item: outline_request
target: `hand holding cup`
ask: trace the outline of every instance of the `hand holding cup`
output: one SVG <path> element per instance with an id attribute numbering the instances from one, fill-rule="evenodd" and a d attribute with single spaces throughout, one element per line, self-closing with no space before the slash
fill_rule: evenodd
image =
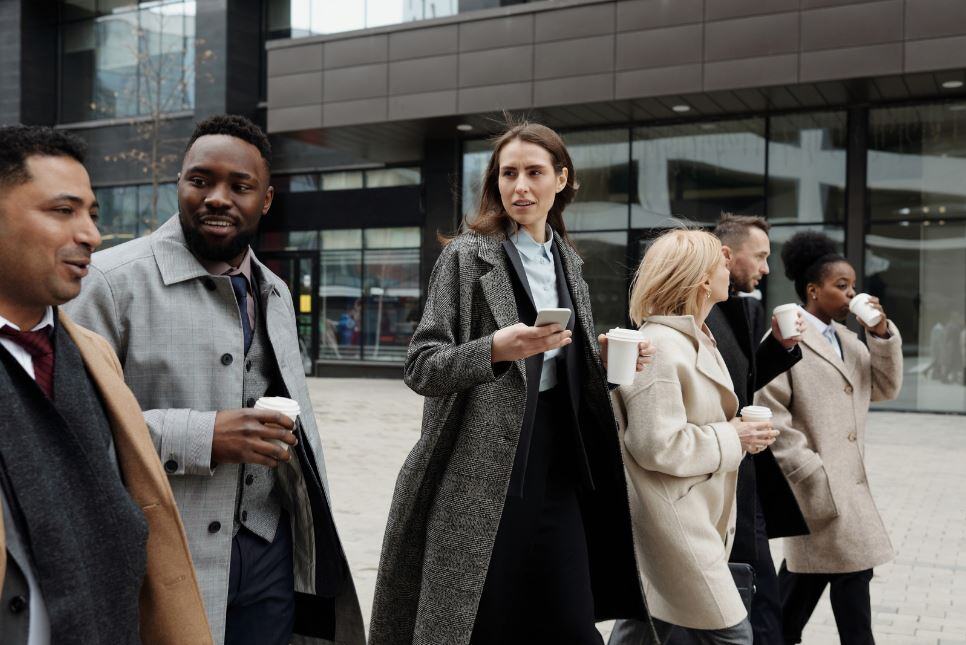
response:
<path id="1" fill-rule="evenodd" d="M 886 314 L 878 298 L 865 293 L 861 293 L 853 297 L 849 304 L 850 311 L 854 314 L 861 325 L 871 333 L 876 336 L 885 337 L 889 336 Z"/>
<path id="2" fill-rule="evenodd" d="M 735 428 L 744 451 L 755 454 L 761 452 L 774 443 L 779 434 L 778 430 L 773 428 L 771 419 L 772 413 L 768 408 L 761 406 L 746 406 L 740 411 L 741 416 L 734 418 L 730 422 Z"/>
<path id="3" fill-rule="evenodd" d="M 650 340 L 643 340 L 638 343 L 638 354 L 636 366 L 636 372 L 641 372 L 645 367 L 653 362 L 654 355 L 656 350 Z M 606 334 L 601 334 L 597 337 L 600 348 L 600 356 L 602 364 L 606 370 L 607 366 L 608 343 Z"/>
<path id="4" fill-rule="evenodd" d="M 233 463 L 258 464 L 276 468 L 279 462 L 288 462 L 291 458 L 290 453 L 286 446 L 295 446 L 298 442 L 292 431 L 295 425 L 293 419 L 280 411 L 248 408 L 225 410 L 216 413 L 212 439 L 211 460 L 212 465 Z"/>

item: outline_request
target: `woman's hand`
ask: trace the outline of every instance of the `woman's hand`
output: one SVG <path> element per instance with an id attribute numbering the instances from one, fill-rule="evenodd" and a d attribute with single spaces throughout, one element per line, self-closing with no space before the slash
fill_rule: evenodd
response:
<path id="1" fill-rule="evenodd" d="M 873 327 L 868 326 L 858 317 L 859 323 L 869 332 L 877 337 L 888 338 L 889 334 L 886 314 L 878 298 L 874 296 L 870 296 L 867 302 L 871 307 L 881 313 L 881 317 L 878 323 Z"/>
<path id="2" fill-rule="evenodd" d="M 555 324 L 538 327 L 532 327 L 522 323 L 518 323 L 501 329 L 494 334 L 492 342 L 491 361 L 495 363 L 524 359 L 537 354 L 566 346 L 572 342 L 572 331 L 563 329 L 560 325 Z"/>
<path id="3" fill-rule="evenodd" d="M 650 340 L 643 340 L 638 345 L 638 356 L 636 366 L 636 371 L 641 373 L 646 365 L 651 364 L 656 350 Z M 600 356 L 603 367 L 606 369 L 607 365 L 607 338 L 605 333 L 598 336 L 598 342 L 600 346 Z"/>
<path id="4" fill-rule="evenodd" d="M 774 430 L 770 421 L 754 422 L 743 422 L 740 417 L 735 417 L 728 422 L 735 428 L 744 451 L 750 453 L 759 453 L 771 445 L 779 435 L 778 430 Z"/>

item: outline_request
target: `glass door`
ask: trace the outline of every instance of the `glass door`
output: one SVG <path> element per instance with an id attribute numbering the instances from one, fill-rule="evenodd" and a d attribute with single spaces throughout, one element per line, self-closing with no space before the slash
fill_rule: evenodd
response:
<path id="1" fill-rule="evenodd" d="M 261 253 L 258 258 L 286 283 L 292 295 L 296 319 L 296 324 L 303 366 L 306 375 L 312 375 L 317 358 L 319 319 L 316 297 L 319 277 L 319 263 L 317 251 L 283 251 L 275 252 Z"/>

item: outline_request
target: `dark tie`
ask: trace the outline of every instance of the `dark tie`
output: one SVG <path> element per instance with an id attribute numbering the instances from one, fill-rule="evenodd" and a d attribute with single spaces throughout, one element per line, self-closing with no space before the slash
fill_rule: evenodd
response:
<path id="1" fill-rule="evenodd" d="M 252 330 L 248 312 L 247 300 L 248 298 L 248 282 L 245 276 L 241 274 L 229 275 L 235 295 L 241 320 L 244 339 L 244 347 L 246 355 L 252 342 Z"/>
<path id="2" fill-rule="evenodd" d="M 31 356 L 36 382 L 49 399 L 53 400 L 53 379 L 54 353 L 50 335 L 50 327 L 35 331 L 19 331 L 5 325 L 0 330 L 0 335 L 9 338 L 18 344 Z"/>

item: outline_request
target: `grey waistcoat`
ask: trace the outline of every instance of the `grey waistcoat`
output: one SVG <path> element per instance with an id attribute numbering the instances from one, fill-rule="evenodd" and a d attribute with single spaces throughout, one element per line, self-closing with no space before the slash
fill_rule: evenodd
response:
<path id="1" fill-rule="evenodd" d="M 239 468 L 239 490 L 232 534 L 236 534 L 240 526 L 244 526 L 258 536 L 270 542 L 274 540 L 281 512 L 280 498 L 275 489 L 275 469 L 260 465 L 246 464 Z M 277 387 L 273 387 L 277 382 L 275 360 L 269 343 L 262 313 L 262 304 L 256 295 L 256 323 L 250 348 L 245 357 L 245 369 L 243 381 L 243 407 L 253 407 L 255 401 Z M 258 294 L 257 284 L 253 284 L 253 291 Z"/>

